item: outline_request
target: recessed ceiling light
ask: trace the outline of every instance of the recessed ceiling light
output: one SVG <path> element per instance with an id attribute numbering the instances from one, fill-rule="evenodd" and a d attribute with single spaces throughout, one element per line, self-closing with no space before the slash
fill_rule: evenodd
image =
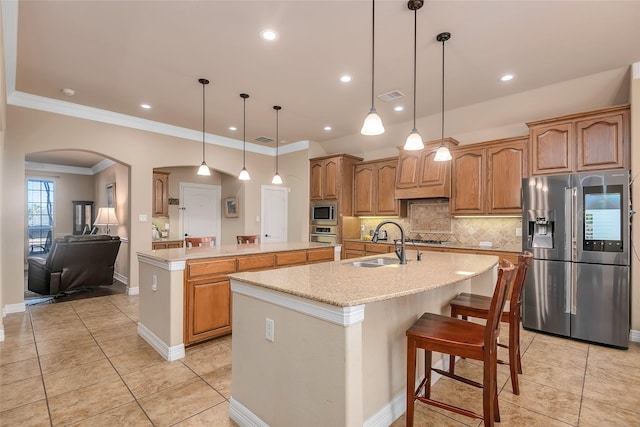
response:
<path id="1" fill-rule="evenodd" d="M 399 112 L 403 111 L 404 109 L 404 107 L 402 106 L 396 106 L 395 108 L 394 106 L 394 111 Z"/>
<path id="2" fill-rule="evenodd" d="M 277 39 L 278 38 L 278 34 L 275 31 L 271 30 L 265 30 L 261 32 L 261 37 L 266 40 L 268 41 L 272 41 Z"/>
<path id="3" fill-rule="evenodd" d="M 330 126 L 325 126 L 324 129 L 326 131 L 331 131 L 332 129 L 332 127 Z"/>
<path id="4" fill-rule="evenodd" d="M 140 107 L 144 109 L 151 109 L 151 106 L 148 104 L 141 104 Z"/>
<path id="5" fill-rule="evenodd" d="M 232 131 L 236 131 L 237 129 L 237 127 L 233 126 L 229 126 L 229 127 L 228 129 Z"/>
<path id="6" fill-rule="evenodd" d="M 347 74 L 340 76 L 340 81 L 344 83 L 347 83 L 351 81 L 352 79 L 353 78 L 349 75 L 345 75 Z"/>
<path id="7" fill-rule="evenodd" d="M 75 91 L 72 89 L 68 88 L 64 88 L 60 90 L 62 91 L 62 93 L 67 96 L 71 97 L 75 95 Z"/>
<path id="8" fill-rule="evenodd" d="M 513 74 L 505 74 L 500 77 L 500 81 L 505 82 L 509 81 L 515 78 L 515 75 Z"/>

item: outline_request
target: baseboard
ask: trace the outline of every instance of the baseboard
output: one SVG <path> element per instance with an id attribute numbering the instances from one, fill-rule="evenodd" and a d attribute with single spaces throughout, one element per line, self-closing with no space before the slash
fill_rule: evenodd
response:
<path id="1" fill-rule="evenodd" d="M 124 285 L 128 285 L 128 277 L 125 276 L 117 272 L 114 272 L 114 279 L 124 284 Z"/>
<path id="2" fill-rule="evenodd" d="M 140 322 L 139 321 L 137 331 L 140 336 L 168 361 L 172 361 L 184 358 L 185 356 L 185 348 L 183 344 L 171 347 L 167 345 L 158 337 Z"/>
<path id="3" fill-rule="evenodd" d="M 4 317 L 8 314 L 24 312 L 26 311 L 26 306 L 24 302 L 21 303 L 11 304 L 9 304 L 5 305 L 2 310 L 2 317 Z"/>
<path id="4" fill-rule="evenodd" d="M 387 427 L 392 424 L 401 416 L 406 412 L 406 392 L 403 390 L 395 395 L 391 401 L 363 423 L 363 427 Z M 444 359 L 442 359 L 433 367 L 444 370 L 448 369 L 448 363 L 445 364 Z M 432 371 L 431 383 L 434 384 L 441 378 L 441 375 Z M 414 388 L 418 387 L 423 378 L 422 376 L 416 380 Z"/>
<path id="5" fill-rule="evenodd" d="M 139 287 L 128 287 L 127 290 L 127 294 L 130 295 L 139 295 Z"/>
<path id="6" fill-rule="evenodd" d="M 640 342 L 640 331 L 636 330 L 630 330 L 629 340 L 633 342 Z"/>
<path id="7" fill-rule="evenodd" d="M 229 417 L 241 427 L 269 427 L 269 425 L 263 421 L 243 405 L 232 397 L 231 397 L 229 401 Z"/>

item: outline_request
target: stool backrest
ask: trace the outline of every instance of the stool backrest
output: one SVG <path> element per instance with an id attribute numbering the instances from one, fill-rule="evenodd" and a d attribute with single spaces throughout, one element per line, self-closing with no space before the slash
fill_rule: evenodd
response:
<path id="1" fill-rule="evenodd" d="M 249 243 L 259 243 L 259 235 L 237 235 L 237 242 L 238 244 Z"/>
<path id="2" fill-rule="evenodd" d="M 208 247 L 212 245 L 215 246 L 216 244 L 216 236 L 211 236 L 209 237 L 185 237 L 185 247 L 189 248 L 190 247 Z"/>
<path id="3" fill-rule="evenodd" d="M 486 323 L 484 340 L 486 350 L 488 350 L 492 344 L 496 342 L 499 331 L 500 320 L 506 303 L 507 295 L 507 290 L 514 278 L 515 274 L 515 268 L 513 264 L 507 260 L 503 260 L 498 267 L 498 276 L 491 302 Z"/>
<path id="4" fill-rule="evenodd" d="M 519 316 L 519 312 L 522 302 L 522 293 L 528 269 L 532 261 L 533 253 L 526 251 L 519 255 L 517 273 L 513 282 L 510 300 L 510 306 L 511 310 L 517 310 L 516 312 Z"/>

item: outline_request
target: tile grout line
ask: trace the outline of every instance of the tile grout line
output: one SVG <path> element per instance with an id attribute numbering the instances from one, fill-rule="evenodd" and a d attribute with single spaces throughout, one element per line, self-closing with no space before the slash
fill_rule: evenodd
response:
<path id="1" fill-rule="evenodd" d="M 27 310 L 29 318 L 29 322 L 31 326 L 31 332 L 33 336 L 34 341 L 34 345 L 36 352 L 36 357 L 38 361 L 38 365 L 40 370 L 40 376 L 42 384 L 44 395 L 45 402 L 49 419 L 49 426 L 53 427 L 53 421 L 51 413 L 51 409 L 49 403 L 49 399 L 46 385 L 44 379 L 44 374 L 42 368 L 38 347 L 38 343 L 36 339 L 34 323 L 33 322 L 33 318 L 31 314 L 31 307 Z"/>

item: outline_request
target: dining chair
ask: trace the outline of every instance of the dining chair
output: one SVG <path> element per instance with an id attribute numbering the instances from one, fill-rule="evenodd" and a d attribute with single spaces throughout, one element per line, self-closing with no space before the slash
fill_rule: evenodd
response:
<path id="1" fill-rule="evenodd" d="M 211 236 L 209 237 L 185 237 L 185 247 L 189 248 L 192 247 L 207 247 L 216 245 L 216 236 Z"/>
<path id="2" fill-rule="evenodd" d="M 430 313 L 425 313 L 406 331 L 407 343 L 406 427 L 413 427 L 415 400 L 469 417 L 483 419 L 485 427 L 491 426 L 500 421 L 497 393 L 497 340 L 501 316 L 507 297 L 507 289 L 514 276 L 515 267 L 509 261 L 503 260 L 498 268 L 498 275 L 486 325 L 482 325 L 453 317 Z M 455 355 L 483 362 L 483 379 L 481 383 L 454 375 L 449 377 L 483 389 L 483 411 L 482 415 L 448 403 L 431 399 L 432 351 L 446 354 Z M 419 348 L 425 350 L 425 376 L 416 389 L 416 353 Z"/>
<path id="3" fill-rule="evenodd" d="M 237 242 L 238 244 L 251 243 L 259 243 L 259 235 L 237 235 Z"/>
<path id="4" fill-rule="evenodd" d="M 520 349 L 520 333 L 522 298 L 522 294 L 527 272 L 533 256 L 531 252 L 526 251 L 519 255 L 517 273 L 510 290 L 509 302 L 502 313 L 500 321 L 509 324 L 509 345 L 498 343 L 502 348 L 508 348 L 509 356 L 508 363 L 498 359 L 498 363 L 509 365 L 513 394 L 520 395 L 519 389 L 518 374 L 522 374 L 522 369 Z M 460 316 L 465 320 L 469 317 L 487 319 L 491 302 L 491 297 L 475 294 L 461 293 L 450 302 L 451 318 Z M 455 357 L 450 355 L 448 374 L 455 375 Z"/>

